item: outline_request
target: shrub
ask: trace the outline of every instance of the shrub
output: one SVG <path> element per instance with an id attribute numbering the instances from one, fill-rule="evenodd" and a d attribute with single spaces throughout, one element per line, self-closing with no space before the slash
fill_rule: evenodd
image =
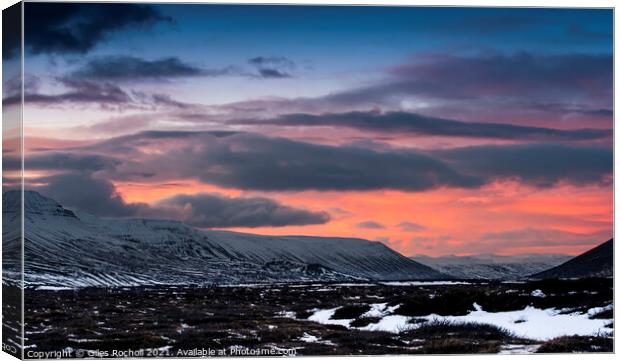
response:
<path id="1" fill-rule="evenodd" d="M 356 319 L 350 323 L 350 326 L 355 327 L 364 327 L 372 323 L 376 323 L 380 321 L 381 319 L 382 318 L 372 317 L 362 317 Z"/>
<path id="2" fill-rule="evenodd" d="M 471 342 L 471 340 L 467 340 L 451 338 L 432 340 L 426 343 L 422 348 L 418 350 L 419 353 L 430 354 L 455 354 L 478 353 L 495 353 L 499 352 L 499 343 L 496 341 L 488 341 L 479 343 L 477 342 Z"/>
<path id="3" fill-rule="evenodd" d="M 372 308 L 368 305 L 347 305 L 349 306 L 344 306 L 336 310 L 331 319 L 355 319 L 359 317 L 363 314 L 369 311 Z"/>
<path id="4" fill-rule="evenodd" d="M 405 332 L 405 334 L 420 338 L 425 338 L 429 339 L 436 338 L 444 338 L 447 334 L 454 338 L 484 340 L 506 340 L 514 337 L 511 332 L 503 328 L 488 324 L 468 322 L 464 323 L 458 323 L 446 321 L 432 321 L 417 328 Z"/>
<path id="5" fill-rule="evenodd" d="M 537 353 L 560 353 L 583 352 L 613 352 L 613 339 L 605 337 L 573 336 L 564 336 L 547 341 L 538 348 Z"/>

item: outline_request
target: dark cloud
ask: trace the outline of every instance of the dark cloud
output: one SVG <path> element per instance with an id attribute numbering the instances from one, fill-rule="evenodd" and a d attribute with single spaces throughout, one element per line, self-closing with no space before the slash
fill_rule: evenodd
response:
<path id="1" fill-rule="evenodd" d="M 131 103 L 131 96 L 119 87 L 111 83 L 98 83 L 65 79 L 62 79 L 61 82 L 67 90 L 64 92 L 55 94 L 25 93 L 24 100 L 26 103 L 45 104 L 50 104 L 54 105 L 62 103 L 72 103 L 76 104 L 91 103 L 101 106 L 118 106 Z M 21 103 L 21 96 L 15 95 L 3 99 L 3 103 L 8 106 L 13 105 L 17 105 Z"/>
<path id="2" fill-rule="evenodd" d="M 397 227 L 404 231 L 418 231 L 426 229 L 426 227 L 416 223 L 408 221 L 403 221 L 397 225 Z"/>
<path id="3" fill-rule="evenodd" d="M 528 106 L 533 109 L 547 112 L 565 114 L 578 114 L 589 115 L 599 117 L 612 119 L 613 115 L 613 110 L 605 108 L 590 108 L 582 106 L 571 104 L 563 103 L 542 103 L 525 105 L 523 106 Z"/>
<path id="4" fill-rule="evenodd" d="M 295 67 L 294 63 L 285 57 L 256 57 L 248 60 L 248 64 L 253 67 L 255 71 L 244 70 L 243 66 L 230 65 L 219 68 L 205 68 L 189 64 L 176 57 L 171 57 L 153 60 L 149 60 L 133 56 L 107 56 L 89 60 L 85 65 L 71 74 L 70 78 L 78 79 L 128 82 L 139 81 L 164 81 L 175 78 L 192 77 L 206 77 L 235 76 L 267 78 L 284 78 L 291 77 L 290 73 Z"/>
<path id="5" fill-rule="evenodd" d="M 339 113 L 315 115 L 311 114 L 293 114 L 283 115 L 277 118 L 261 120 L 247 120 L 239 122 L 246 124 L 274 124 L 288 126 L 340 126 L 382 133 L 408 133 L 426 135 L 507 139 L 538 141 L 547 140 L 563 141 L 584 140 L 607 138 L 612 137 L 612 129 L 583 129 L 569 130 L 495 123 L 468 122 L 425 116 L 420 114 L 405 112 L 348 112 L 346 113 Z"/>
<path id="6" fill-rule="evenodd" d="M 123 199 L 116 191 L 114 186 L 109 180 L 94 177 L 90 172 L 69 172 L 42 178 L 38 180 L 47 184 L 43 186 L 34 187 L 34 189 L 56 200 L 65 206 L 72 207 L 98 215 L 104 216 L 121 217 L 134 216 L 142 210 L 147 209 L 148 206 L 144 204 L 126 203 Z"/>
<path id="7" fill-rule="evenodd" d="M 272 191 L 325 190 L 360 190 L 393 189 L 421 191 L 443 187 L 464 188 L 475 188 L 496 180 L 517 180 L 534 187 L 549 187 L 560 182 L 578 185 L 589 184 L 608 185 L 611 179 L 613 153 L 612 149 L 551 144 L 488 145 L 430 151 L 401 148 L 372 149 L 349 145 L 339 146 L 321 145 L 279 138 L 272 138 L 250 133 L 210 132 L 146 132 L 112 139 L 82 149 L 91 153 L 100 152 L 126 160 L 108 173 L 109 178 L 124 180 L 142 179 L 141 174 L 150 174 L 149 181 L 159 181 L 182 178 L 196 179 L 201 182 L 231 188 Z M 157 147 L 159 153 L 141 153 L 141 147 Z"/>
<path id="8" fill-rule="evenodd" d="M 364 221 L 356 224 L 357 229 L 358 228 L 367 229 L 384 229 L 385 227 L 384 225 L 378 222 L 372 221 L 368 220 L 370 221 Z"/>
<path id="9" fill-rule="evenodd" d="M 56 80 L 63 86 L 64 91 L 52 94 L 37 93 L 34 89 L 26 89 L 24 96 L 24 102 L 30 104 L 36 104 L 40 106 L 57 106 L 61 105 L 70 106 L 93 106 L 105 109 L 131 109 L 152 110 L 157 108 L 176 109 L 192 108 L 192 104 L 180 102 L 165 94 L 153 94 L 136 91 L 127 91 L 110 81 L 96 81 L 64 77 Z M 21 104 L 21 97 L 18 93 L 3 98 L 3 106 L 15 106 Z"/>
<path id="10" fill-rule="evenodd" d="M 512 55 L 484 55 L 476 57 L 441 56 L 429 58 L 427 62 L 414 63 L 393 68 L 394 75 L 407 77 L 413 81 L 412 85 L 425 85 L 423 92 L 444 97 L 473 98 L 487 96 L 518 96 L 540 94 L 544 95 L 550 91 L 556 94 L 566 94 L 587 93 L 591 95 L 610 92 L 612 88 L 612 75 L 613 59 L 611 55 L 570 54 L 564 55 L 543 55 L 520 52 Z"/>
<path id="11" fill-rule="evenodd" d="M 2 49 L 3 59 L 17 58 L 21 51 L 21 43 L 22 37 L 20 37 L 22 25 L 21 21 L 22 19 L 21 13 L 22 1 L 3 10 L 2 15 L 3 20 L 2 25 Z"/>
<path id="12" fill-rule="evenodd" d="M 65 206 L 102 216 L 119 217 L 147 217 L 179 220 L 194 226 L 210 228 L 247 227 L 305 225 L 326 223 L 331 219 L 326 212 L 313 212 L 284 205 L 270 199 L 261 197 L 233 198 L 217 194 L 178 195 L 162 200 L 153 206 L 142 203 L 127 203 L 117 192 L 111 181 L 96 176 L 92 173 L 74 171 L 41 178 L 36 181 L 45 185 L 31 187 L 36 190 L 55 199 Z"/>
<path id="13" fill-rule="evenodd" d="M 128 29 L 146 28 L 160 22 L 171 22 L 172 19 L 161 14 L 154 8 L 148 5 L 115 3 L 111 4 L 85 3 L 66 3 L 62 4 L 48 3 L 26 3 L 25 9 L 28 19 L 24 26 L 26 42 L 29 51 L 35 54 L 47 53 L 52 54 L 85 54 L 98 44 L 108 39 L 111 34 Z"/>
<path id="14" fill-rule="evenodd" d="M 209 133 L 197 133 L 181 142 L 173 142 L 174 146 L 164 146 L 161 140 L 157 142 L 161 154 L 135 154 L 135 162 L 119 168 L 118 176 L 123 176 L 123 172 L 137 171 L 158 174 L 154 177 L 181 177 L 194 178 L 203 182 L 228 187 L 271 191 L 280 190 L 365 190 L 389 188 L 418 191 L 445 186 L 470 188 L 480 186 L 483 181 L 477 177 L 460 174 L 442 161 L 421 152 L 412 150 L 398 150 L 383 152 L 350 146 L 337 147 L 299 142 L 280 138 L 271 138 L 253 134 L 240 133 L 217 138 Z M 149 144 L 149 139 L 143 134 L 142 145 Z"/>
<path id="15" fill-rule="evenodd" d="M 577 185 L 594 184 L 611 184 L 611 179 L 613 167 L 613 153 L 612 149 L 589 147 L 574 147 L 556 144 L 521 144 L 519 145 L 488 145 L 459 148 L 434 152 L 442 159 L 453 165 L 456 169 L 466 174 L 474 174 L 489 180 L 496 179 L 514 179 L 538 187 L 550 187 L 562 181 Z"/>
<path id="16" fill-rule="evenodd" d="M 292 101 L 298 108 L 305 109 L 368 109 L 374 107 L 400 107 L 403 100 L 436 104 L 438 108 L 446 107 L 448 102 L 459 105 L 461 109 L 471 107 L 492 107 L 497 116 L 508 110 L 522 112 L 541 102 L 562 102 L 568 99 L 584 108 L 612 108 L 613 59 L 611 55 L 570 54 L 556 55 L 544 55 L 521 52 L 510 55 L 492 53 L 475 56 L 458 56 L 439 54 L 416 56 L 411 62 L 392 68 L 385 79 L 372 85 L 336 92 L 320 98 L 296 99 Z"/>
<path id="17" fill-rule="evenodd" d="M 392 189 L 411 191 L 422 191 L 440 188 L 477 188 L 494 181 L 514 180 L 535 187 L 546 188 L 560 183 L 609 186 L 611 181 L 613 152 L 607 148 L 572 146 L 556 144 L 485 145 L 429 151 L 401 148 L 372 149 L 349 145 L 339 146 L 321 145 L 246 133 L 224 132 L 212 132 L 152 131 L 114 138 L 92 145 L 74 148 L 69 152 L 85 156 L 55 155 L 33 159 L 38 166 L 65 171 L 81 167 L 97 172 L 97 176 L 116 181 L 162 182 L 178 179 L 190 179 L 227 188 L 268 191 L 336 190 L 345 191 Z M 142 150 L 157 148 L 155 153 Z M 98 153 L 102 158 L 89 156 Z"/>
<path id="18" fill-rule="evenodd" d="M 275 57 L 277 56 L 269 57 L 260 56 L 249 59 L 248 63 L 256 68 L 259 76 L 263 78 L 287 78 L 291 77 L 291 71 L 295 69 L 295 63 L 290 59 L 283 57 Z"/>
<path id="19" fill-rule="evenodd" d="M 173 57 L 155 60 L 148 60 L 131 56 L 110 56 L 93 59 L 87 62 L 83 67 L 72 74 L 72 77 L 79 78 L 121 81 L 150 80 L 164 80 L 170 78 L 198 76 L 209 74 L 201 68 L 182 62 L 180 59 Z"/>
<path id="20" fill-rule="evenodd" d="M 209 194 L 204 193 L 192 195 L 178 195 L 163 200 L 156 205 L 165 208 L 167 212 L 172 212 L 181 215 L 183 221 L 194 226 L 210 228 L 243 227 L 257 227 L 266 226 L 277 227 L 293 225 L 325 224 L 331 219 L 326 212 L 313 212 L 282 205 L 270 199 L 257 197 L 247 198 L 232 198 L 217 194 Z"/>
<path id="21" fill-rule="evenodd" d="M 367 111 L 371 109 L 410 110 L 424 108 L 426 114 L 451 120 L 457 113 L 462 120 L 490 123 L 508 123 L 525 119 L 536 120 L 548 124 L 562 120 L 581 118 L 591 121 L 592 115 L 603 118 L 610 113 L 598 111 L 613 109 L 613 63 L 611 54 L 569 54 L 545 55 L 523 52 L 511 54 L 485 52 L 469 56 L 457 56 L 446 54 L 418 54 L 406 63 L 387 69 L 384 77 L 365 86 L 355 87 L 317 97 L 255 99 L 222 105 L 218 108 L 234 115 L 229 118 L 243 118 L 246 113 L 255 118 L 258 113 L 261 118 L 274 117 L 274 114 L 303 113 L 317 114 L 327 112 Z"/>
<path id="22" fill-rule="evenodd" d="M 94 154 L 78 154 L 67 152 L 47 152 L 40 154 L 27 154 L 24 159 L 24 165 L 26 169 L 33 170 L 56 170 L 67 171 L 71 170 L 82 171 L 97 171 L 105 169 L 112 169 L 122 162 L 116 158 Z M 21 158 L 13 157 L 4 157 L 3 162 L 3 166 L 7 169 L 16 170 L 21 168 Z"/>

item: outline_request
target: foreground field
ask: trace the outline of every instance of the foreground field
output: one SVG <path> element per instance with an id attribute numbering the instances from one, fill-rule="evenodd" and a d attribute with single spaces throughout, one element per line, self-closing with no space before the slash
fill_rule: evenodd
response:
<path id="1" fill-rule="evenodd" d="M 455 353 L 606 352 L 613 351 L 612 279 L 589 279 L 577 281 L 540 281 L 524 283 L 462 283 L 440 282 L 432 283 L 326 284 L 214 287 L 87 288 L 75 290 L 26 290 L 26 357 L 44 357 L 45 353 L 65 351 L 69 357 L 166 356 L 269 355 L 319 355 Z"/>

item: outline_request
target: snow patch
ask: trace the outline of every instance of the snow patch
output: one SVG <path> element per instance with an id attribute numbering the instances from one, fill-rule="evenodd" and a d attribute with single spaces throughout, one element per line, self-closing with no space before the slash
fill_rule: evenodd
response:
<path id="1" fill-rule="evenodd" d="M 309 343 L 315 343 L 319 341 L 319 338 L 306 332 L 305 332 L 303 336 L 300 338 L 300 342 L 301 341 Z"/>
<path id="2" fill-rule="evenodd" d="M 472 284 L 471 282 L 453 281 L 395 281 L 391 282 L 381 282 L 382 285 L 391 286 L 429 286 L 450 285 L 465 285 Z"/>
<path id="3" fill-rule="evenodd" d="M 475 310 L 464 316 L 442 316 L 434 314 L 415 318 L 433 322 L 473 323 L 490 324 L 505 329 L 518 337 L 543 341 L 566 335 L 577 335 L 586 336 L 613 332 L 614 330 L 605 326 L 610 322 L 606 319 L 591 319 L 590 316 L 605 310 L 611 309 L 613 305 L 593 308 L 584 313 L 578 313 L 564 314 L 559 310 L 553 308 L 541 309 L 529 306 L 521 310 L 498 312 L 486 312 L 478 303 L 473 304 Z M 387 303 L 371 304 L 371 309 L 362 316 L 381 318 L 378 322 L 369 324 L 357 329 L 372 331 L 382 331 L 397 333 L 414 328 L 419 327 L 420 323 L 410 323 L 411 317 L 392 314 L 398 306 L 387 307 Z M 315 310 L 308 320 L 323 324 L 341 325 L 350 328 L 353 319 L 335 320 L 331 318 L 339 307 L 325 310 Z"/>
<path id="4" fill-rule="evenodd" d="M 334 314 L 340 307 L 330 309 L 324 310 L 318 310 L 312 315 L 308 319 L 308 320 L 323 324 L 340 325 L 350 328 L 350 324 L 354 319 L 330 319 Z"/>

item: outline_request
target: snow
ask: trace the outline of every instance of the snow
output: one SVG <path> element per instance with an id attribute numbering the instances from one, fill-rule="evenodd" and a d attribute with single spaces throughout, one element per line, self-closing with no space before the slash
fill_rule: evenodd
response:
<path id="1" fill-rule="evenodd" d="M 55 291 L 66 290 L 70 290 L 74 289 L 69 287 L 55 286 L 40 286 L 36 287 L 36 290 L 50 290 Z"/>
<path id="2" fill-rule="evenodd" d="M 415 327 L 407 322 L 412 318 L 407 316 L 397 315 L 389 315 L 382 318 L 379 322 L 367 325 L 359 329 L 371 331 L 382 331 L 394 333 L 399 333 L 406 330 Z"/>
<path id="3" fill-rule="evenodd" d="M 604 311 L 608 311 L 613 309 L 613 304 L 609 304 L 609 305 L 602 307 L 597 307 L 589 309 L 587 313 L 588 315 L 589 316 L 593 316 Z"/>
<path id="4" fill-rule="evenodd" d="M 442 316 L 434 314 L 416 318 L 425 320 L 429 322 L 437 321 L 438 322 L 445 321 L 457 323 L 465 323 L 469 322 L 495 325 L 511 332 L 518 337 L 543 341 L 566 335 L 580 335 L 584 336 L 609 333 L 614 330 L 605 326 L 610 320 L 602 319 L 589 319 L 590 316 L 607 309 L 611 309 L 612 305 L 601 307 L 593 308 L 584 313 L 561 314 L 559 310 L 553 308 L 541 309 L 529 306 L 521 310 L 498 312 L 487 312 L 479 305 L 474 303 L 475 310 L 464 316 Z M 379 321 L 358 329 L 373 331 L 384 331 L 394 333 L 399 333 L 405 330 L 419 327 L 420 323 L 410 324 L 411 317 L 392 314 L 398 306 L 389 307 L 384 303 L 371 305 L 371 309 L 361 317 L 379 317 Z M 330 319 L 338 308 L 323 310 L 317 310 L 307 319 L 318 323 L 340 325 L 351 328 L 352 319 L 342 320 Z"/>
<path id="5" fill-rule="evenodd" d="M 387 303 L 379 303 L 375 304 L 371 304 L 371 309 L 362 315 L 361 317 L 383 317 L 394 312 L 400 305 L 393 306 L 389 307 L 388 308 Z"/>
<path id="6" fill-rule="evenodd" d="M 306 332 L 305 332 L 303 336 L 300 339 L 301 341 L 309 343 L 315 343 L 319 341 L 319 338 Z"/>
<path id="7" fill-rule="evenodd" d="M 546 297 L 546 295 L 542 290 L 538 289 L 535 290 L 531 292 L 531 294 L 532 297 L 537 297 L 542 298 Z"/>
<path id="8" fill-rule="evenodd" d="M 471 284 L 470 282 L 454 281 L 396 281 L 392 282 L 381 282 L 381 284 L 388 286 L 429 286 L 450 285 L 466 285 Z"/>
<path id="9" fill-rule="evenodd" d="M 334 286 L 341 287 L 366 287 L 375 286 L 378 284 L 372 283 L 336 283 L 338 284 L 334 284 Z"/>
<path id="10" fill-rule="evenodd" d="M 485 311 L 480 308 L 464 316 L 445 316 L 431 315 L 426 318 L 432 320 L 457 322 L 471 322 L 491 324 L 500 327 L 504 328 L 514 333 L 518 337 L 539 340 L 547 340 L 566 335 L 591 335 L 613 331 L 605 326 L 610 320 L 596 319 L 590 319 L 588 313 L 580 314 L 576 313 L 570 314 L 560 314 L 558 310 L 552 308 L 548 309 L 540 309 L 528 306 L 522 310 L 501 312 L 494 313 Z"/>
<path id="11" fill-rule="evenodd" d="M 498 354 L 501 355 L 524 354 L 535 353 L 541 345 L 536 344 L 532 345 L 516 344 L 511 344 L 509 345 L 500 346 L 500 350 Z"/>
<path id="12" fill-rule="evenodd" d="M 350 323 L 354 320 L 352 319 L 330 319 L 334 314 L 340 307 L 330 309 L 322 310 L 318 310 L 312 315 L 308 319 L 308 320 L 323 324 L 340 325 L 347 327 L 350 327 Z"/>
<path id="13" fill-rule="evenodd" d="M 279 318 L 280 317 L 285 318 L 290 318 L 295 319 L 296 317 L 296 313 L 292 311 L 281 311 L 277 314 Z"/>

